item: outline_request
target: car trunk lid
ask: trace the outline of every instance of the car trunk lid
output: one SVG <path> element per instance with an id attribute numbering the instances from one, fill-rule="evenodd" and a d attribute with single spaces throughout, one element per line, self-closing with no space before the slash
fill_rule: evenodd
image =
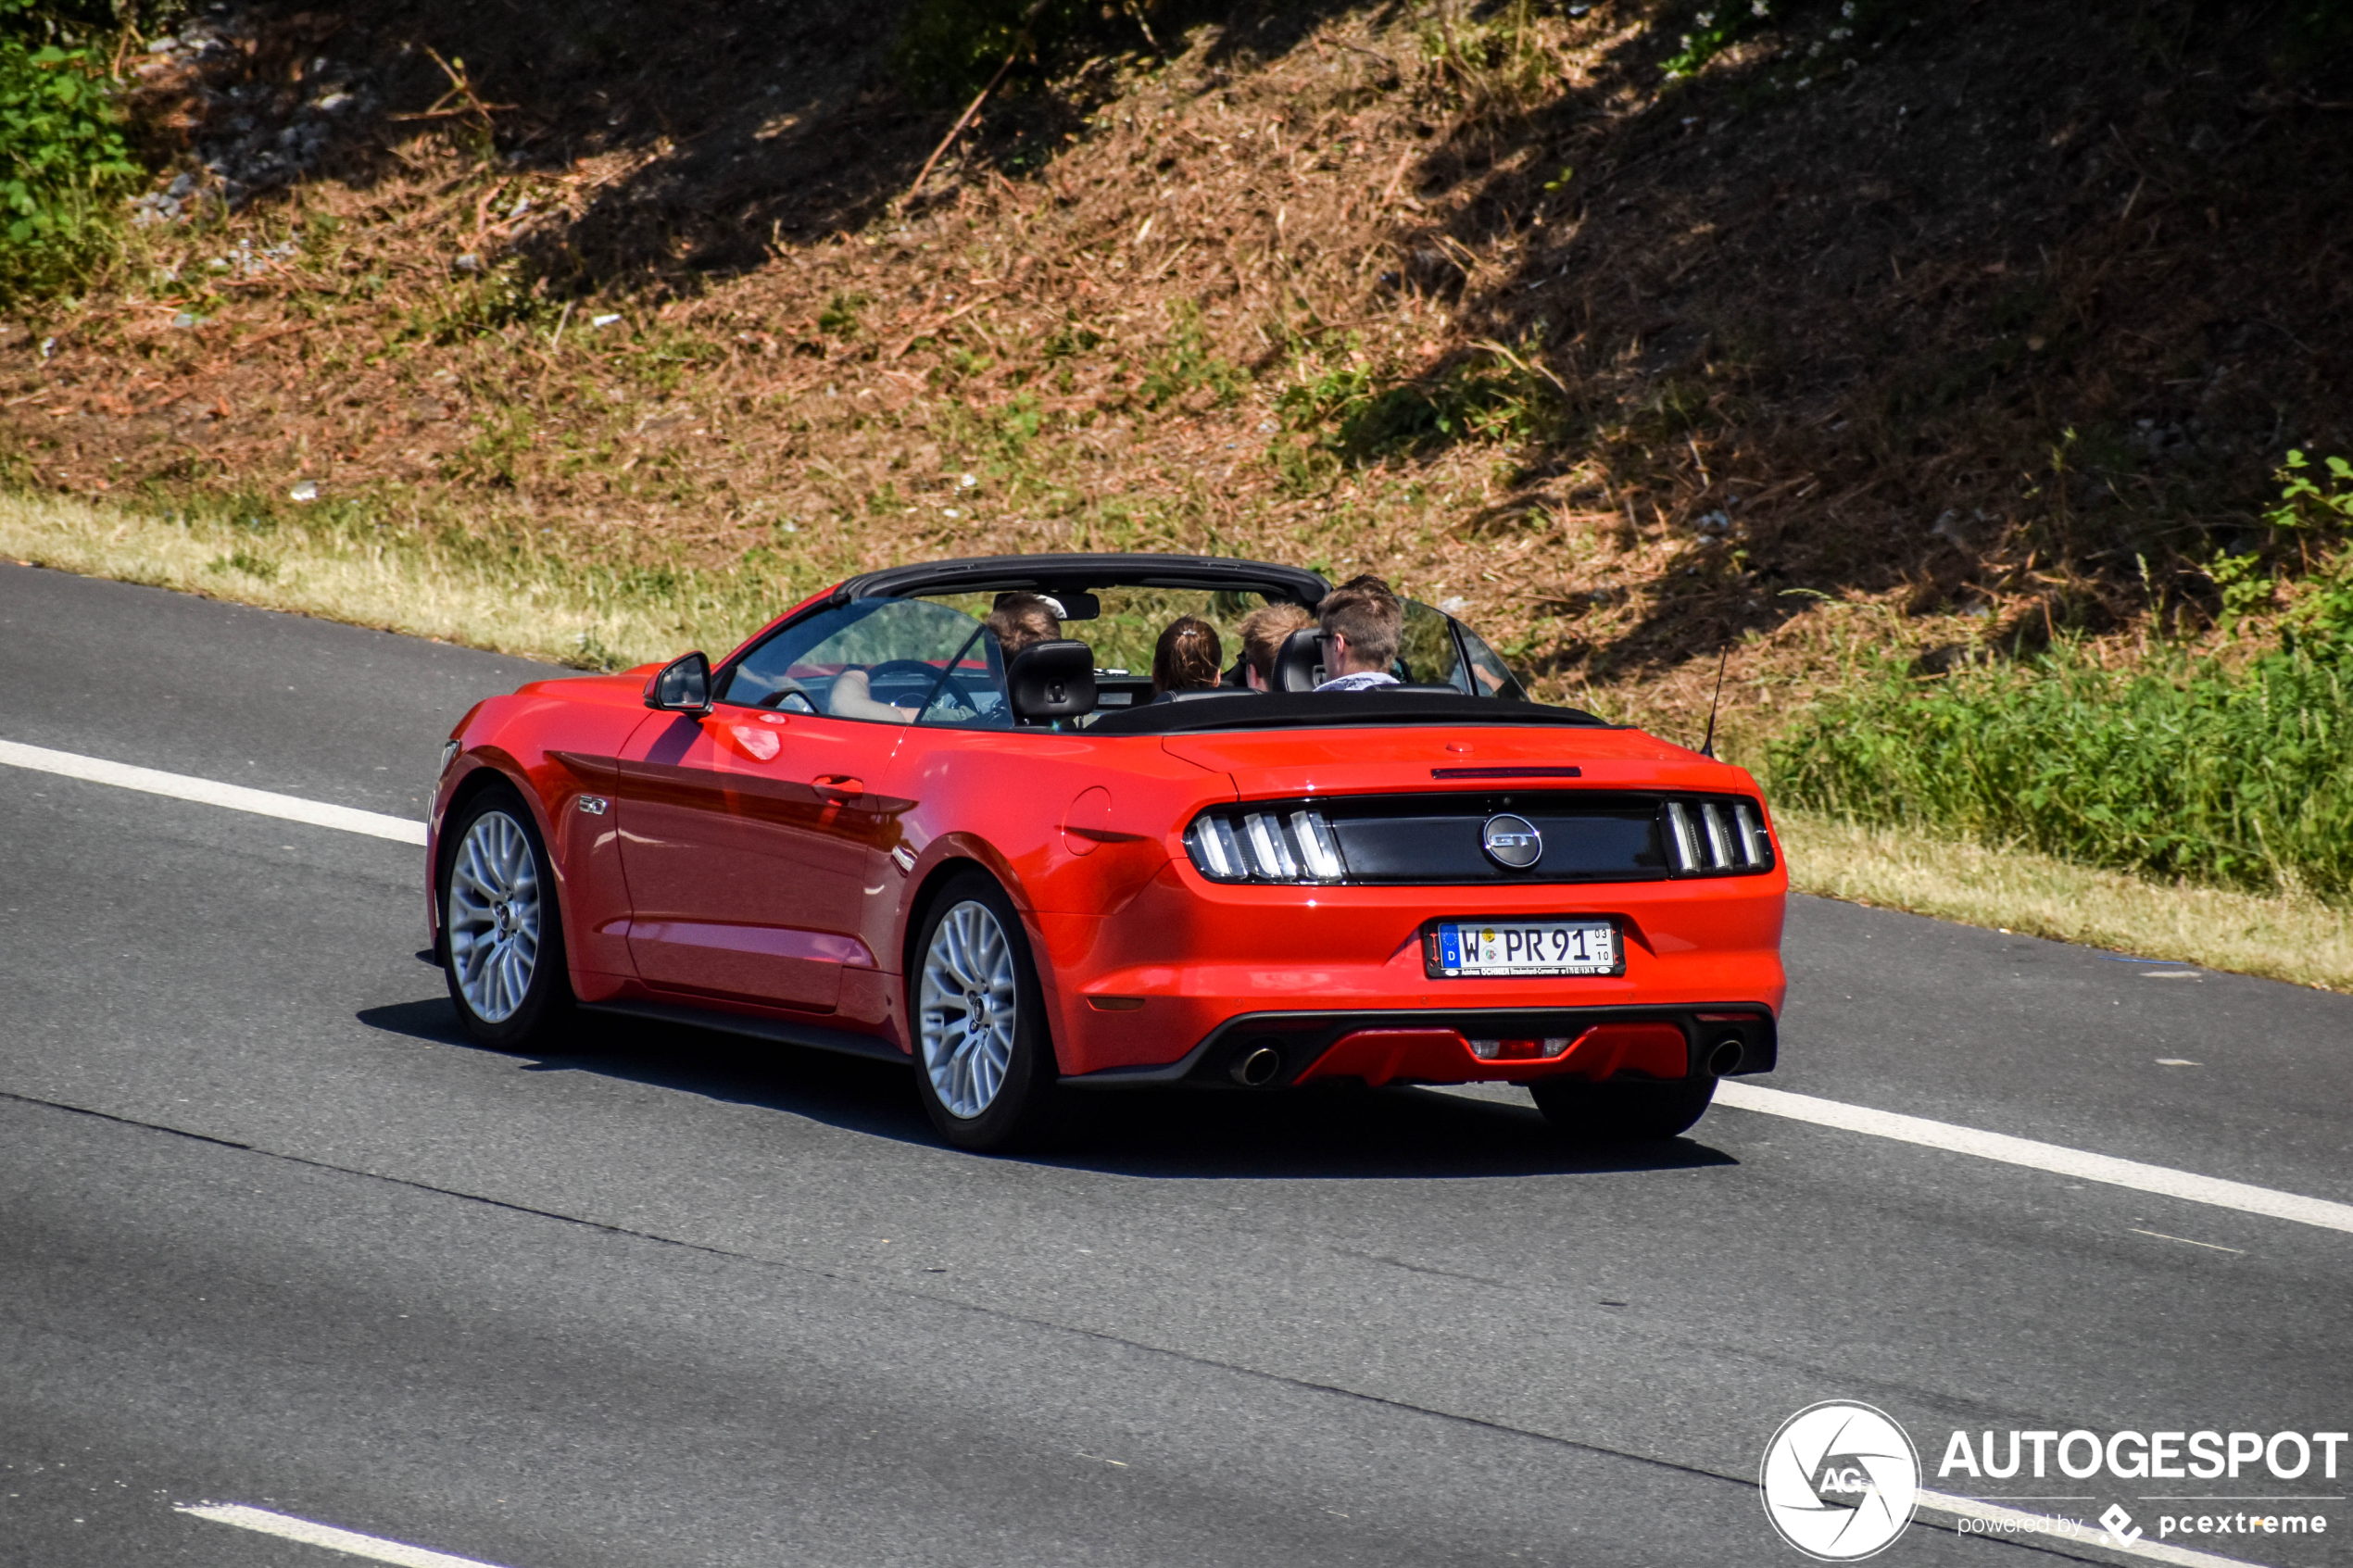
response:
<path id="1" fill-rule="evenodd" d="M 1753 787 L 1741 771 L 1634 730 L 1438 726 L 1388 729 L 1266 730 L 1173 735 L 1162 742 L 1170 754 L 1206 769 L 1228 773 L 1243 798 L 1529 787 L 1554 789 L 1743 789 Z"/>

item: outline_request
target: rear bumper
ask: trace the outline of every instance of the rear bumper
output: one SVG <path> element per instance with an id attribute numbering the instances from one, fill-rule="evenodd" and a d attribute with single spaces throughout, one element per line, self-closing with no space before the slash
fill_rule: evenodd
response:
<path id="1" fill-rule="evenodd" d="M 1782 873 L 1707 881 L 1466 889 L 1376 886 L 1218 886 L 1172 860 L 1123 907 L 1107 913 L 1039 911 L 1034 926 L 1060 1063 L 1067 1082 L 1180 1082 L 1243 1029 L 1285 1036 L 1285 1084 L 1306 1069 L 1292 1054 L 1316 1054 L 1362 1029 L 1451 1030 L 1465 1038 L 1571 1038 L 1604 1022 L 1670 1022 L 1696 1040 L 1702 1013 L 1744 1010 L 1778 1015 L 1787 985 L 1779 953 L 1787 884 Z M 1579 977 L 1433 978 L 1426 966 L 1422 933 L 1430 918 L 1608 918 L 1624 934 L 1623 973 Z M 1426 1044 L 1410 1051 L 1412 1070 L 1390 1074 L 1435 1082 L 1514 1081 L 1584 1070 L 1581 1062 L 1480 1060 L 1465 1044 L 1449 1052 Z"/>
<path id="2" fill-rule="evenodd" d="M 1277 1088 L 1324 1079 L 1441 1084 L 1569 1077 L 1598 1081 L 1622 1076 L 1664 1079 L 1769 1073 L 1777 1063 L 1777 1026 L 1772 1008 L 1752 1000 L 1668 1007 L 1617 1006 L 1502 1010 L 1469 1008 L 1263 1012 L 1239 1016 L 1217 1027 L 1176 1062 L 1148 1067 L 1116 1067 L 1063 1077 L 1065 1086 L 1106 1088 L 1180 1084 Z M 1500 1049 L 1484 1056 L 1474 1041 Z"/>

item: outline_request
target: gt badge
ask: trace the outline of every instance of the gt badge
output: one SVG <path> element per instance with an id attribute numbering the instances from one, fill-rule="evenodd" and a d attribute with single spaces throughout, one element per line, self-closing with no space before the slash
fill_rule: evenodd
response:
<path id="1" fill-rule="evenodd" d="M 1518 815 L 1501 814 L 1490 818 L 1484 825 L 1481 843 L 1485 853 L 1498 864 L 1512 870 L 1524 870 L 1537 863 L 1542 854 L 1541 835 L 1532 823 Z"/>

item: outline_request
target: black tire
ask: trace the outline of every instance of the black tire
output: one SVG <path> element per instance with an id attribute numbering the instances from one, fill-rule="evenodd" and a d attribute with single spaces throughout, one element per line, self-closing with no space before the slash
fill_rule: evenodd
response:
<path id="1" fill-rule="evenodd" d="M 1676 1137 L 1696 1123 L 1711 1103 L 1716 1082 L 1713 1077 L 1699 1076 L 1680 1080 L 1617 1079 L 1597 1084 L 1571 1077 L 1537 1080 L 1529 1085 L 1536 1103 L 1554 1130 L 1578 1141 L 1597 1143 L 1655 1141 Z"/>
<path id="2" fill-rule="evenodd" d="M 1059 1109 L 1058 1071 L 1032 956 L 1021 920 L 1001 885 L 983 872 L 958 874 L 933 900 L 912 955 L 907 980 L 908 1010 L 918 1097 L 939 1135 L 956 1148 L 986 1153 L 1034 1144 L 1052 1127 Z M 951 945 L 972 932 L 992 928 L 1000 941 L 1010 985 L 965 986 L 952 997 L 942 983 L 953 967 L 949 951 L 934 952 L 952 921 L 958 933 Z M 1014 1014 L 1008 1028 L 1000 1024 L 998 1010 L 1009 992 Z M 993 1065 L 992 1039 L 1004 1047 L 1002 1065 Z M 993 1071 L 996 1082 L 982 1094 L 977 1081 Z M 935 973 L 935 956 L 945 968 Z"/>
<path id="3" fill-rule="evenodd" d="M 541 1050 L 573 1014 L 574 998 L 569 982 L 560 908 L 550 859 L 530 811 L 513 788 L 500 784 L 473 796 L 445 822 L 436 884 L 446 983 L 462 1032 L 473 1043 L 503 1051 Z M 484 899 L 484 891 L 503 877 L 510 894 L 528 893 L 527 919 L 520 897 Z"/>

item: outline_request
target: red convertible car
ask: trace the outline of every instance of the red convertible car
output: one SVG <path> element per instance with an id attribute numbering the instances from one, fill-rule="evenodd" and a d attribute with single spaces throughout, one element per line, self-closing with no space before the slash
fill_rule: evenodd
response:
<path id="1" fill-rule="evenodd" d="M 1576 710 L 1538 703 L 1469 627 L 1408 601 L 1388 683 L 1319 691 L 1327 640 L 1310 624 L 1284 638 L 1263 682 L 1158 694 L 1149 674 L 1156 635 L 1177 616 L 1204 621 L 1227 640 L 1250 610 L 1288 604 L 1299 623 L 1332 591 L 1320 575 L 1289 567 L 1203 557 L 1076 554 L 943 561 L 854 577 L 791 609 L 714 666 L 701 652 L 625 674 L 540 681 L 469 711 L 447 743 L 428 844 L 433 941 L 468 1035 L 501 1048 L 542 1045 L 575 1007 L 642 1015 L 908 1061 L 927 1114 L 950 1143 L 989 1149 L 1032 1135 L 1055 1102 L 1077 1088 L 1190 1083 L 1264 1092 L 1318 1082 L 1526 1084 L 1551 1122 L 1582 1137 L 1670 1137 L 1703 1114 L 1718 1077 L 1770 1071 L 1785 981 L 1779 955 L 1787 879 L 1756 783 L 1743 770 Z M 1053 623 L 1007 658 L 999 628 L 1007 604 L 1045 603 Z"/>

